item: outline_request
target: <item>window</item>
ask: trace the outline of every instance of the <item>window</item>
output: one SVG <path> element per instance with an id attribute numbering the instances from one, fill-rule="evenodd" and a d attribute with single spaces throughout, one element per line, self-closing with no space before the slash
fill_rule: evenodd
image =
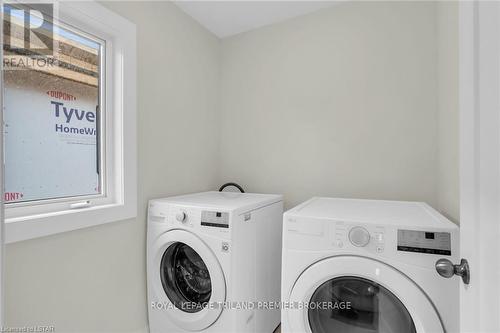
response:
<path id="1" fill-rule="evenodd" d="M 24 3 L 3 4 L 3 44 L 4 144 L 6 228 L 6 242 L 31 238 L 132 217 L 136 215 L 135 115 L 135 26 L 96 3 L 66 3 L 28 4 Z"/>
<path id="2" fill-rule="evenodd" d="M 4 51 L 5 62 L 4 81 L 5 192 L 4 199 L 8 206 L 14 203 L 32 203 L 52 200 L 82 197 L 91 197 L 102 194 L 104 178 L 100 176 L 102 163 L 100 153 L 104 144 L 97 139 L 102 134 L 98 124 L 102 123 L 101 116 L 103 112 L 99 99 L 105 97 L 99 91 L 103 64 L 100 57 L 105 49 L 105 42 L 98 39 L 89 37 L 73 28 L 64 27 L 59 24 L 51 35 L 47 29 L 44 34 L 50 35 L 46 41 L 58 45 L 53 65 L 45 61 L 33 66 L 23 66 L 18 64 L 27 59 L 26 50 L 22 47 L 7 47 Z M 6 4 L 10 13 L 10 44 L 22 44 L 23 39 L 24 10 L 15 10 L 12 5 Z M 33 51 L 28 54 L 40 56 Z M 30 13 L 32 21 L 36 17 Z"/>

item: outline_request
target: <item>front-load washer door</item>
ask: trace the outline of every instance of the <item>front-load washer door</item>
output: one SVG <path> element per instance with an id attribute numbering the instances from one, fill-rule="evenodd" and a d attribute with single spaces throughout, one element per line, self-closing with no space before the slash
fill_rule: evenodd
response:
<path id="1" fill-rule="evenodd" d="M 444 332 L 442 323 L 433 305 L 421 289 L 403 273 L 390 266 L 368 258 L 352 256 L 339 256 L 325 259 L 311 266 L 302 273 L 296 282 L 291 292 L 287 311 L 291 332 L 328 333 L 375 333 L 419 333 Z"/>
<path id="2" fill-rule="evenodd" d="M 150 281 L 153 285 L 157 299 L 150 301 L 155 302 L 155 311 L 162 311 L 168 319 L 178 325 L 180 329 L 195 331 L 201 330 L 210 326 L 217 320 L 221 313 L 226 295 L 226 285 L 222 269 L 214 253 L 199 237 L 190 232 L 182 230 L 172 230 L 162 235 L 155 243 L 156 253 L 153 264 L 153 276 Z"/>

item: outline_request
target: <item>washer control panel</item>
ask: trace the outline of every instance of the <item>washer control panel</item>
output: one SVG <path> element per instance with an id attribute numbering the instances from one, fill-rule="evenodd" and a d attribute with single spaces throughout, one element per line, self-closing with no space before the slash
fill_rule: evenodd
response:
<path id="1" fill-rule="evenodd" d="M 336 222 L 333 231 L 333 246 L 340 249 L 351 247 L 363 248 L 370 252 L 380 253 L 384 252 L 385 246 L 385 228 L 382 226 L 359 225 L 345 222 Z"/>
<path id="2" fill-rule="evenodd" d="M 202 226 L 222 228 L 229 228 L 229 213 L 227 212 L 213 211 L 202 211 L 201 214 L 201 224 Z"/>

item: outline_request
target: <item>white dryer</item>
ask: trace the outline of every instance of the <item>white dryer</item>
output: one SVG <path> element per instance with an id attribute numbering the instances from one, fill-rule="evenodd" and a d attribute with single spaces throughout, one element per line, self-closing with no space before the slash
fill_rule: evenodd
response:
<path id="1" fill-rule="evenodd" d="M 280 320 L 280 312 L 278 308 L 271 310 L 256 306 L 257 302 L 280 302 L 281 241 L 283 204 L 281 195 L 271 195 L 225 192 L 205 192 L 150 201 L 148 212 L 147 253 L 148 305 L 150 332 L 188 332 L 192 331 L 215 332 L 272 332 Z"/>
<path id="2" fill-rule="evenodd" d="M 459 261 L 459 228 L 425 203 L 323 198 L 314 198 L 284 213 L 282 292 L 282 300 L 285 304 L 282 314 L 282 332 L 287 333 L 295 332 L 324 333 L 366 333 L 370 332 L 391 333 L 404 333 L 459 332 L 459 276 L 448 279 L 441 277 L 434 266 L 439 259 L 446 258 L 454 262 Z"/>

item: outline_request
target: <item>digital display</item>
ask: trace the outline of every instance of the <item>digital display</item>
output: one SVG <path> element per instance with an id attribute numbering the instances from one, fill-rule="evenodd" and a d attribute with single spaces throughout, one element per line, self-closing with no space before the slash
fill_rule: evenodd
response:
<path id="1" fill-rule="evenodd" d="M 428 254 L 447 255 L 451 255 L 451 234 L 447 232 L 430 232 L 414 230 L 398 230 L 397 245 L 397 250 L 407 252 L 415 252 Z"/>
<path id="2" fill-rule="evenodd" d="M 201 225 L 203 226 L 212 227 L 225 228 L 229 228 L 229 213 L 225 212 L 206 211 L 202 211 L 201 218 Z"/>

